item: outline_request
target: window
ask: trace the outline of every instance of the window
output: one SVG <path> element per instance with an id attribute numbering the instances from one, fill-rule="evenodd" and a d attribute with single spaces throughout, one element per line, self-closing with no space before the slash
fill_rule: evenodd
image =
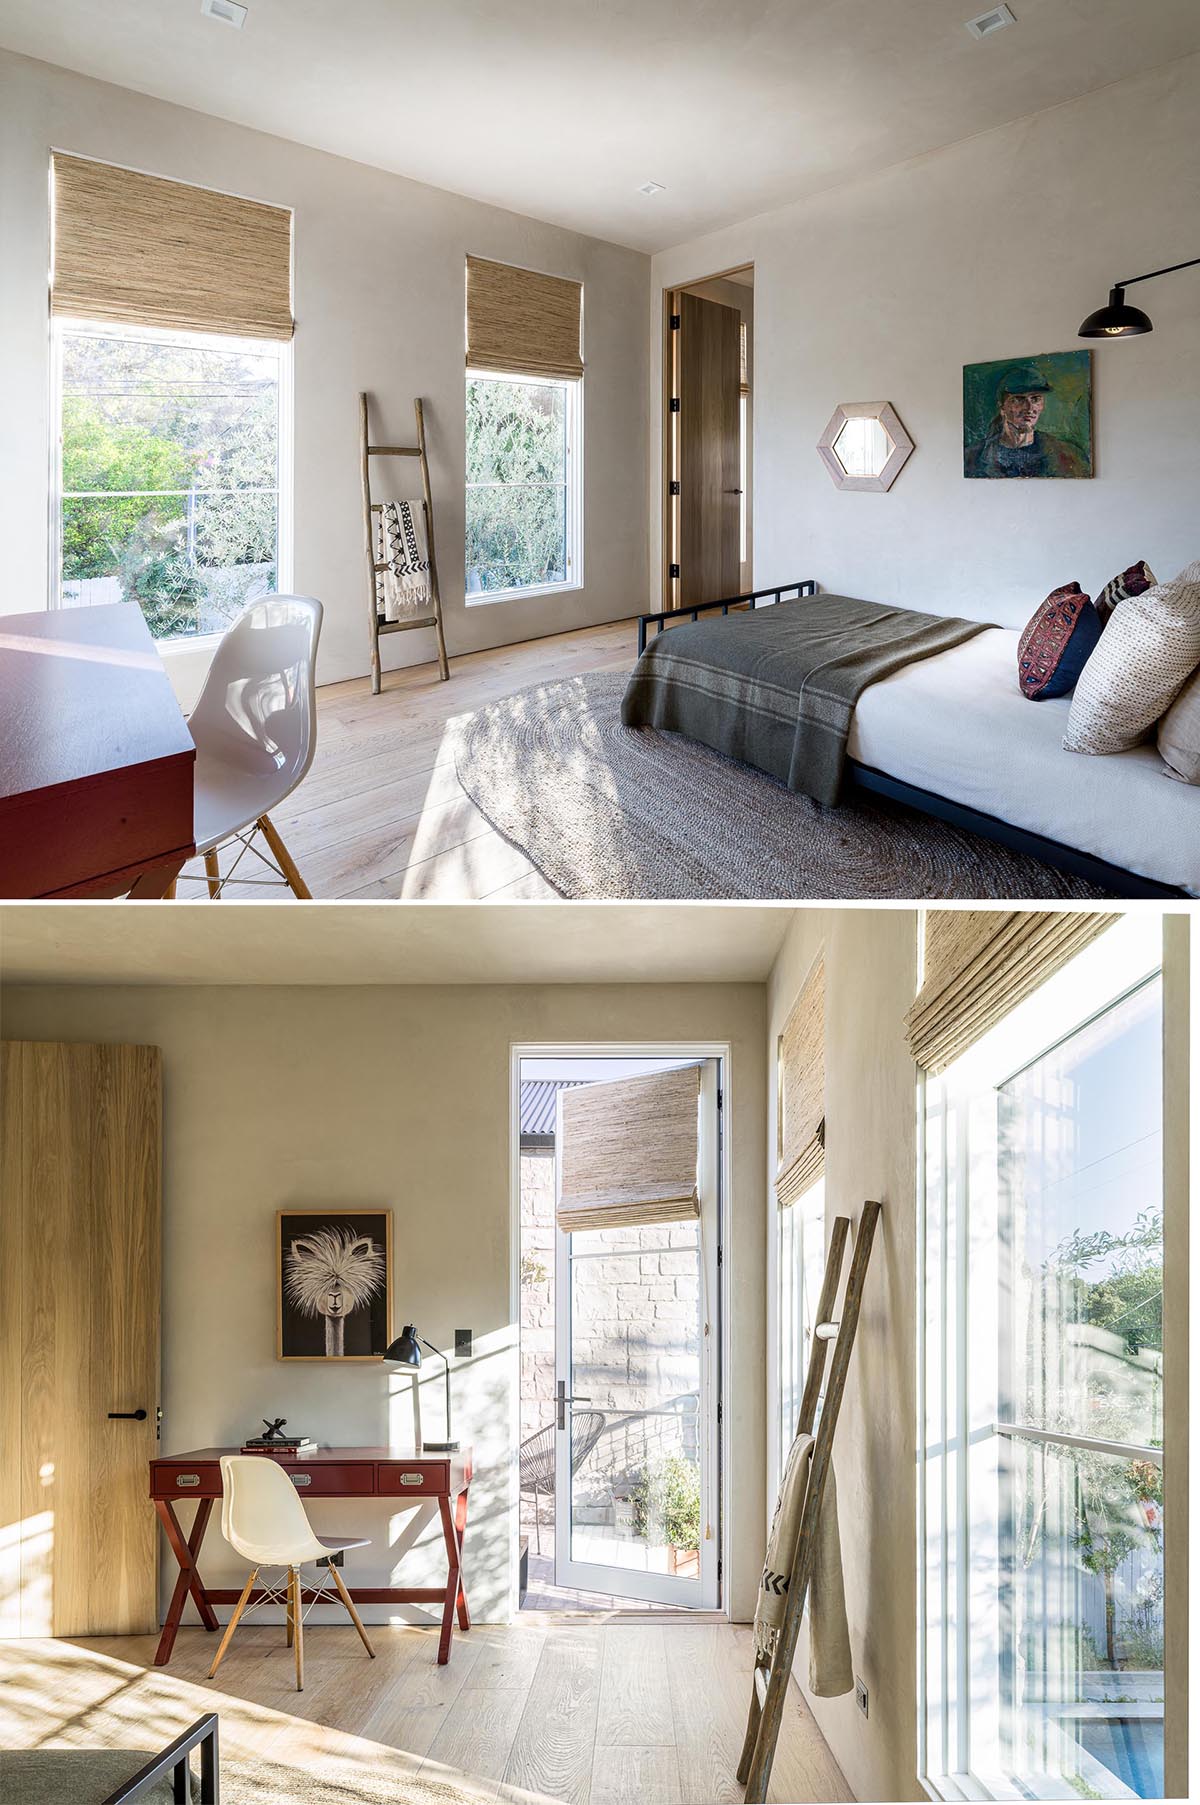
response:
<path id="1" fill-rule="evenodd" d="M 469 371 L 466 386 L 466 585 L 468 605 L 525 592 L 580 586 L 582 578 L 580 552 L 580 438 L 581 384 L 577 381 L 523 378 Z"/>
<path id="2" fill-rule="evenodd" d="M 822 1175 L 791 1206 L 778 1210 L 779 1386 L 779 1420 L 777 1426 L 778 1472 L 781 1476 L 796 1432 L 804 1383 L 812 1347 L 812 1334 L 825 1265 L 824 1180 Z"/>
<path id="3" fill-rule="evenodd" d="M 1163 1277 L 1161 924 L 1142 915 L 1111 928 L 925 1088 L 923 1519 L 923 1771 L 939 1796 L 1161 1797 L 1163 1788 Z"/>
<path id="4" fill-rule="evenodd" d="M 53 324 L 61 449 L 53 521 L 54 602 L 77 605 L 132 600 L 139 603 L 154 637 L 168 639 L 222 632 L 251 598 L 290 585 L 287 463 L 290 451 L 290 342 L 282 340 L 241 340 L 221 335 L 83 322 L 57 316 Z"/>

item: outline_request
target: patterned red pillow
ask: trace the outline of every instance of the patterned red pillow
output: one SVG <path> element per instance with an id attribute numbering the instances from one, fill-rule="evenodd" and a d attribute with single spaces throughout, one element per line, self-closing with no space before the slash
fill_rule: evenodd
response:
<path id="1" fill-rule="evenodd" d="M 1022 634 L 1018 649 L 1018 675 L 1021 692 L 1030 699 L 1040 700 L 1069 694 L 1074 688 L 1086 662 L 1100 638 L 1103 625 L 1089 597 L 1075 581 L 1056 589 L 1040 606 Z"/>

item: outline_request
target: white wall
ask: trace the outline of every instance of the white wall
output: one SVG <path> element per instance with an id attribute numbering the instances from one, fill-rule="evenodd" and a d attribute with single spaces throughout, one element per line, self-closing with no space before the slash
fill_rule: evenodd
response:
<path id="1" fill-rule="evenodd" d="M 377 400 L 374 429 L 382 442 L 412 442 L 412 397 L 426 398 L 439 568 L 451 655 L 628 615 L 642 607 L 646 580 L 647 257 L 25 58 L 0 51 L 0 536 L 5 558 L 0 613 L 39 610 L 47 603 L 48 339 L 48 163 L 52 146 L 295 208 L 295 586 L 327 604 L 318 678 L 327 683 L 368 669 L 368 633 L 358 453 L 357 393 L 366 388 Z M 464 607 L 464 258 L 469 252 L 582 280 L 585 294 L 585 585 L 578 593 Z M 392 635 L 382 642 L 387 667 L 433 659 L 432 633 Z"/>
<path id="2" fill-rule="evenodd" d="M 378 1367 L 276 1362 L 274 1216 L 279 1207 L 332 1204 L 393 1209 L 395 1325 L 413 1319 L 435 1345 L 452 1348 L 455 1327 L 474 1328 L 475 1359 L 453 1366 L 457 1435 L 476 1449 L 465 1573 L 476 1619 L 505 1620 L 512 1588 L 515 1520 L 512 1483 L 518 1434 L 516 1328 L 513 1311 L 510 1173 L 510 1048 L 515 1043 L 702 1041 L 730 1043 L 731 1177 L 726 1254 L 731 1306 L 727 1457 L 731 1511 L 725 1524 L 727 1593 L 735 1617 L 751 1617 L 765 1543 L 763 1412 L 764 986 L 758 985 L 556 986 L 541 987 L 32 987 L 4 991 L 4 1038 L 156 1044 L 164 1054 L 163 1452 L 239 1443 L 266 1416 L 286 1415 L 290 1428 L 332 1445 L 405 1444 L 413 1429 L 409 1382 Z M 362 1500 L 312 1505 L 318 1531 L 357 1530 L 374 1544 L 346 1561 L 360 1584 L 385 1583 L 414 1527 L 419 1540 L 397 1584 L 434 1584 L 445 1571 L 440 1529 L 424 1507 L 399 1512 Z M 430 1359 L 421 1371 L 426 1434 L 438 1435 L 444 1410 L 442 1365 Z M 232 1585 L 244 1578 L 213 1527 L 203 1565 L 211 1583 Z"/>
<path id="3" fill-rule="evenodd" d="M 651 395 L 660 393 L 662 289 L 752 261 L 755 267 L 755 584 L 814 577 L 829 591 L 1020 625 L 1051 589 L 1074 578 L 1093 594 L 1111 575 L 1144 556 L 1161 576 L 1171 575 L 1200 552 L 1200 268 L 1129 291 L 1156 322 L 1151 336 L 1095 347 L 1094 380 L 1096 475 L 1091 481 L 969 481 L 962 477 L 961 386 L 963 364 L 1078 348 L 1077 327 L 1117 280 L 1200 254 L 1200 57 L 1193 57 L 654 257 Z M 918 447 L 889 494 L 837 492 L 816 455 L 815 443 L 839 401 L 891 400 Z M 652 569 L 660 571 L 661 423 L 656 421 L 650 466 Z"/>
<path id="4" fill-rule="evenodd" d="M 773 968 L 768 987 L 768 1161 L 774 1166 L 778 1036 L 819 951 L 825 959 L 825 1202 L 827 1235 L 835 1215 L 847 1215 L 856 1226 L 864 1199 L 876 1199 L 883 1207 L 838 1427 L 835 1458 L 845 1588 L 854 1670 L 868 1685 L 871 1713 L 863 1720 L 852 1693 L 832 1700 L 805 1696 L 855 1798 L 897 1800 L 923 1797 L 917 1778 L 916 1593 L 916 1474 L 915 1470 L 917 1274 L 916 1069 L 904 1041 L 903 1016 L 916 990 L 917 913 L 914 909 L 821 909 L 798 911 Z M 778 1420 L 778 1280 L 773 1198 L 767 1200 L 768 1219 L 769 1495 L 772 1501 L 779 1474 L 774 1425 Z M 803 1627 L 794 1670 L 803 1685 L 808 1673 L 807 1629 Z"/>

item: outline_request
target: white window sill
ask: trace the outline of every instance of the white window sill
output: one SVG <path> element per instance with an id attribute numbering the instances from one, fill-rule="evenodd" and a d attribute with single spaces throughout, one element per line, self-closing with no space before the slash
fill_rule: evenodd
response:
<path id="1" fill-rule="evenodd" d="M 470 608 L 528 598 L 542 598 L 578 592 L 585 587 L 580 580 L 566 583 L 512 588 L 505 590 L 468 592 L 465 598 L 466 607 Z"/>

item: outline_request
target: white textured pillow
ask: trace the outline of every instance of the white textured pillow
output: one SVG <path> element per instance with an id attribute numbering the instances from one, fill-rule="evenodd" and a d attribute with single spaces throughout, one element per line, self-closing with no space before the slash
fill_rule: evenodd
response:
<path id="1" fill-rule="evenodd" d="M 1200 563 L 1198 559 L 1172 580 L 1122 601 L 1112 614 L 1075 687 L 1063 744 L 1067 751 L 1103 754 L 1131 749 L 1145 739 L 1200 663 Z"/>
<path id="2" fill-rule="evenodd" d="M 1167 775 L 1190 784 L 1200 784 L 1200 669 L 1186 684 L 1159 724 L 1157 738 L 1158 750 L 1168 768 Z"/>

